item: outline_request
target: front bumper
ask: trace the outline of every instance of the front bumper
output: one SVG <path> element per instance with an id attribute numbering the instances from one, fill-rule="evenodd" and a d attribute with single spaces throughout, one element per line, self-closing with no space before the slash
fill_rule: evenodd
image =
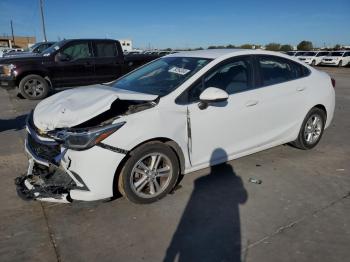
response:
<path id="1" fill-rule="evenodd" d="M 7 77 L 1 76 L 0 79 L 0 87 L 4 88 L 5 89 L 11 89 L 16 88 L 16 79 L 13 77 Z"/>
<path id="2" fill-rule="evenodd" d="M 301 61 L 309 65 L 313 64 L 312 63 L 312 60 L 306 60 L 298 59 Z"/>
<path id="3" fill-rule="evenodd" d="M 335 60 L 327 61 L 322 60 L 321 64 L 324 65 L 338 65 L 339 63 L 340 62 Z"/>
<path id="4" fill-rule="evenodd" d="M 25 147 L 29 160 L 29 166 L 26 174 L 15 179 L 18 195 L 25 200 L 37 200 L 55 202 L 70 202 L 73 200 L 91 201 L 109 198 L 114 195 L 114 180 L 116 169 L 126 154 L 114 152 L 105 148 L 95 146 L 87 150 L 79 151 L 68 150 L 62 147 L 53 140 L 48 139 L 41 136 L 32 128 L 30 124 L 27 124 L 27 138 L 25 143 Z"/>

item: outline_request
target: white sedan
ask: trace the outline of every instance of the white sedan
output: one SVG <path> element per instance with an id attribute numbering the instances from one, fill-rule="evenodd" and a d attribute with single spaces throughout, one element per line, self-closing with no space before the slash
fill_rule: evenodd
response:
<path id="1" fill-rule="evenodd" d="M 338 67 L 350 65 L 350 51 L 333 51 L 335 52 L 330 52 L 328 56 L 324 57 L 323 58 L 321 64 L 324 65 L 329 65 L 338 66 Z"/>
<path id="2" fill-rule="evenodd" d="M 176 53 L 156 60 L 107 85 L 99 85 L 69 90 L 54 95 L 40 102 L 28 118 L 26 148 L 29 158 L 28 173 L 16 179 L 18 193 L 22 198 L 51 201 L 94 200 L 110 198 L 119 191 L 128 199 L 136 203 L 151 203 L 165 196 L 173 189 L 181 175 L 283 144 L 290 143 L 301 149 L 310 149 L 316 146 L 332 120 L 335 106 L 334 80 L 327 75 L 284 54 L 257 50 L 232 50 L 226 49 Z"/>
<path id="3" fill-rule="evenodd" d="M 300 56 L 298 56 L 299 60 L 304 62 L 307 64 L 314 66 L 319 65 L 322 61 L 323 58 L 329 54 L 329 52 L 327 51 L 307 51 L 309 52 L 305 52 Z"/>

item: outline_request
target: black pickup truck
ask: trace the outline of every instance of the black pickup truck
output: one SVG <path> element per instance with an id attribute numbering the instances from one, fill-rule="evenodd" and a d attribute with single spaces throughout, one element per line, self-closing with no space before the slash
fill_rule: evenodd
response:
<path id="1" fill-rule="evenodd" d="M 106 39 L 74 39 L 70 40 L 64 40 L 56 43 L 39 55 L 20 57 L 4 58 L 0 59 L 0 86 L 7 89 L 18 88 L 19 93 L 24 97 L 28 99 L 41 99 L 46 97 L 50 90 L 62 88 L 110 82 L 138 67 L 157 58 L 157 56 L 144 54 L 136 55 L 124 56 L 119 41 Z"/>

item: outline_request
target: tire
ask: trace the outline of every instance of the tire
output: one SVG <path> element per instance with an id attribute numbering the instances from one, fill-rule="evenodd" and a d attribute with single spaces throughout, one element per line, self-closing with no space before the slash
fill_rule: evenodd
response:
<path id="1" fill-rule="evenodd" d="M 339 60 L 338 67 L 342 67 L 343 65 L 342 61 L 340 61 Z"/>
<path id="2" fill-rule="evenodd" d="M 177 156 L 171 148 L 163 143 L 159 142 L 151 142 L 143 145 L 131 152 L 129 157 L 122 169 L 118 181 L 118 189 L 122 195 L 132 202 L 139 204 L 146 204 L 154 202 L 166 196 L 175 186 L 179 176 L 179 164 Z M 160 159 L 158 165 L 154 163 L 152 169 L 152 162 L 157 163 L 158 158 Z M 164 170 L 158 172 L 156 170 Z"/>
<path id="3" fill-rule="evenodd" d="M 311 65 L 312 66 L 314 67 L 316 65 L 316 61 L 314 60 L 312 60 Z"/>
<path id="4" fill-rule="evenodd" d="M 47 81 L 42 77 L 41 76 L 32 74 L 25 77 L 20 81 L 19 86 L 19 91 L 21 95 L 25 98 L 32 100 L 37 100 L 45 98 L 48 95 L 49 91 L 49 85 Z"/>
<path id="5" fill-rule="evenodd" d="M 300 149 L 304 150 L 308 150 L 314 148 L 318 144 L 322 137 L 324 131 L 324 127 L 326 122 L 326 114 L 322 109 L 316 108 L 312 108 L 306 116 L 303 122 L 297 138 L 294 142 L 290 143 Z M 317 119 L 318 117 L 317 124 L 318 125 L 314 125 L 316 117 Z"/>

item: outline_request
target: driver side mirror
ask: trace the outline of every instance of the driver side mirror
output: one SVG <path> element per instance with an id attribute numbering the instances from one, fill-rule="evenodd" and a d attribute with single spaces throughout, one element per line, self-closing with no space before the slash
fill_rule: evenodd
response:
<path id="1" fill-rule="evenodd" d="M 69 61 L 71 60 L 69 56 L 66 54 L 59 52 L 56 56 L 56 61 L 63 62 Z"/>
<path id="2" fill-rule="evenodd" d="M 227 101 L 227 100 L 229 96 L 227 92 L 221 89 L 214 87 L 208 87 L 201 93 L 199 99 L 200 99 L 199 108 L 202 110 L 207 108 L 210 103 L 221 102 Z"/>

